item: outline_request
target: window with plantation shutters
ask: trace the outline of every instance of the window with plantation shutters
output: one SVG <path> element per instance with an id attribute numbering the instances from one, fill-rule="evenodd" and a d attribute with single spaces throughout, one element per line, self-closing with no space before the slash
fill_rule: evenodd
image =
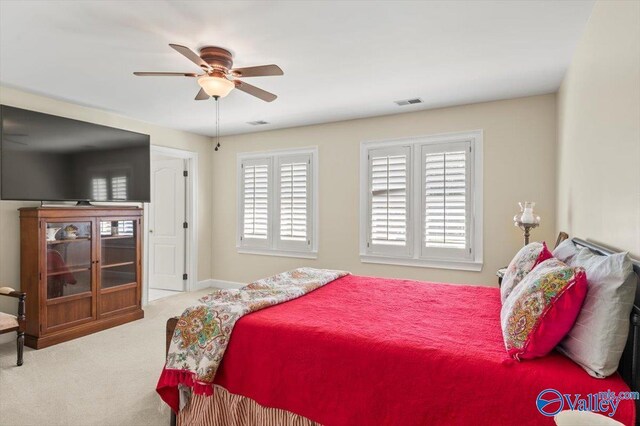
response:
<path id="1" fill-rule="evenodd" d="M 105 171 L 98 169 L 92 169 L 91 188 L 92 199 L 96 201 L 116 201 L 120 200 L 125 201 L 128 197 L 128 172 L 124 170 L 113 172 L 109 170 Z"/>
<path id="2" fill-rule="evenodd" d="M 241 165 L 242 185 L 242 191 L 241 195 L 243 203 L 242 218 L 243 216 L 241 241 L 246 245 L 266 245 L 269 238 L 269 199 L 270 187 L 269 183 L 270 177 L 270 158 L 248 160 Z"/>
<path id="3" fill-rule="evenodd" d="M 407 230 L 408 206 L 407 198 L 409 189 L 408 178 L 410 166 L 410 147 L 399 147 L 388 149 L 372 150 L 369 154 L 370 191 L 369 198 L 369 247 L 372 252 L 405 253 L 408 247 L 408 234 Z"/>
<path id="4" fill-rule="evenodd" d="M 267 152 L 259 154 L 239 154 L 239 178 L 241 182 L 239 189 L 239 225 L 238 248 L 240 252 L 303 257 L 314 257 L 317 250 L 316 236 L 317 232 L 317 225 L 315 221 L 317 205 L 316 199 L 317 193 L 314 170 L 317 169 L 317 149 L 301 149 L 297 150 Z"/>
<path id="5" fill-rule="evenodd" d="M 365 262 L 479 271 L 482 267 L 482 131 L 470 131 L 390 141 L 362 142 L 361 147 L 361 192 L 360 197 L 361 225 L 361 260 Z"/>

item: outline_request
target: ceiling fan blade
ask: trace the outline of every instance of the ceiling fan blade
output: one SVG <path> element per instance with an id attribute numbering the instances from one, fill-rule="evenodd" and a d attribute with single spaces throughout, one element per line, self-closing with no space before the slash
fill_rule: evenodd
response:
<path id="1" fill-rule="evenodd" d="M 195 77 L 198 75 L 195 73 L 189 73 L 167 72 L 134 72 L 133 74 L 137 76 L 178 76 L 191 77 Z"/>
<path id="2" fill-rule="evenodd" d="M 201 88 L 197 95 L 196 94 L 195 100 L 206 100 L 210 98 L 210 96 Z"/>
<path id="3" fill-rule="evenodd" d="M 237 89 L 251 95 L 263 100 L 267 102 L 273 102 L 277 97 L 276 95 L 254 86 L 239 80 L 234 80 Z"/>
<path id="4" fill-rule="evenodd" d="M 269 76 L 273 76 L 284 75 L 282 70 L 278 65 L 272 64 L 268 65 L 249 67 L 233 69 L 231 72 L 239 77 L 250 77 Z"/>
<path id="5" fill-rule="evenodd" d="M 200 67 L 207 70 L 211 69 L 210 65 L 206 62 L 197 54 L 187 47 L 175 44 L 168 44 L 175 50 Z"/>

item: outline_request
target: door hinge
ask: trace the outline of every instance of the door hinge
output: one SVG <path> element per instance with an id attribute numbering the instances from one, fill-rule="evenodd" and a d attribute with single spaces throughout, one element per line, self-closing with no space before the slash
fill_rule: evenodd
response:
<path id="1" fill-rule="evenodd" d="M 188 274 L 184 273 L 182 276 L 183 281 L 184 280 L 187 280 L 188 278 Z"/>
<path id="2" fill-rule="evenodd" d="M 188 224 L 187 222 L 183 222 L 183 228 L 186 229 L 188 228 Z"/>
<path id="3" fill-rule="evenodd" d="M 42 222 L 40 220 L 38 223 L 38 227 L 40 230 L 42 226 Z"/>
<path id="4" fill-rule="evenodd" d="M 188 177 L 188 171 L 186 170 L 183 171 L 183 176 L 186 177 Z"/>
<path id="5" fill-rule="evenodd" d="M 40 271 L 39 276 L 39 280 L 42 280 L 42 274 Z"/>

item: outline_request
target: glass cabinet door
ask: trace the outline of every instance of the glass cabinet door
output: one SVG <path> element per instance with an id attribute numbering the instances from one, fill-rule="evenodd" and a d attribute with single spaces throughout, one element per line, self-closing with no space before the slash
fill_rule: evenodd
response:
<path id="1" fill-rule="evenodd" d="M 47 300 L 50 300 L 82 293 L 91 292 L 92 271 L 92 243 L 91 239 L 92 231 L 92 221 L 60 221 L 60 222 L 46 222 L 46 256 Z"/>
<path id="2" fill-rule="evenodd" d="M 101 289 L 106 289 L 137 282 L 137 258 L 136 245 L 138 229 L 137 230 L 138 221 L 133 219 L 103 220 L 99 221 L 100 227 L 100 243 L 101 254 L 100 283 Z"/>

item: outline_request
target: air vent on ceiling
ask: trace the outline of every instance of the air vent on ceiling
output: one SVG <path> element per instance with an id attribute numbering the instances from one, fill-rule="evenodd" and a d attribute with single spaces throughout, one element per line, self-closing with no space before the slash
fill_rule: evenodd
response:
<path id="1" fill-rule="evenodd" d="M 247 124 L 255 126 L 262 125 L 264 125 L 269 124 L 269 123 L 263 120 L 259 120 L 255 121 L 247 122 Z"/>
<path id="2" fill-rule="evenodd" d="M 398 106 L 402 106 L 416 104 L 423 103 L 422 99 L 418 98 L 411 98 L 413 99 L 409 99 L 396 101 L 395 102 Z"/>

